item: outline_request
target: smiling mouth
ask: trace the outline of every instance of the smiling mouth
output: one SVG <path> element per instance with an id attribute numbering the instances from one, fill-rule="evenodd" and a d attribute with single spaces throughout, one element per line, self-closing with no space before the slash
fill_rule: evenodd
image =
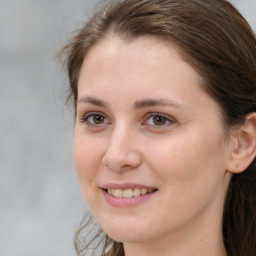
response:
<path id="1" fill-rule="evenodd" d="M 136 188 L 131 188 L 127 189 L 105 189 L 106 192 L 110 195 L 117 198 L 128 198 L 137 197 L 148 194 L 152 193 L 156 191 L 156 189 L 137 188 Z"/>

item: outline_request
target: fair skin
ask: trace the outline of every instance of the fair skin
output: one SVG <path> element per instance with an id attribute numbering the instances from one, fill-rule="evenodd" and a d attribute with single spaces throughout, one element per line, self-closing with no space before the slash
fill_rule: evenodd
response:
<path id="1" fill-rule="evenodd" d="M 228 170 L 235 169 L 235 157 L 233 153 L 238 144 L 236 139 L 227 139 L 224 134 L 220 106 L 201 88 L 202 78 L 190 65 L 183 61 L 171 43 L 148 37 L 142 37 L 127 43 L 115 36 L 97 43 L 88 53 L 83 64 L 79 78 L 76 128 L 74 142 L 74 162 L 82 193 L 92 214 L 106 233 L 116 241 L 123 242 L 126 256 L 144 255 L 181 256 L 226 256 L 222 236 L 222 215 L 225 196 L 232 173 Z M 140 195 L 128 194 L 136 190 L 140 191 Z M 143 196 L 142 187 L 148 194 Z M 128 199 L 122 197 L 127 192 Z"/>

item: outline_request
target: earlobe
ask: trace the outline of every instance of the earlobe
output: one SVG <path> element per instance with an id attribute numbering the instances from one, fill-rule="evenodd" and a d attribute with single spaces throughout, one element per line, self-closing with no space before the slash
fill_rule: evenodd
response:
<path id="1" fill-rule="evenodd" d="M 236 138 L 235 146 L 232 152 L 231 151 L 230 159 L 227 166 L 227 171 L 231 172 L 232 173 L 238 173 L 242 172 L 247 169 L 250 164 L 252 163 L 256 156 L 256 112 L 255 112 L 248 115 L 247 116 L 244 124 L 239 128 L 239 132 Z"/>

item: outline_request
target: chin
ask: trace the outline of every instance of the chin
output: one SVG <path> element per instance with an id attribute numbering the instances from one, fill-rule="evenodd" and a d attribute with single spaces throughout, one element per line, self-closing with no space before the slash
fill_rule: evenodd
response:
<path id="1" fill-rule="evenodd" d="M 149 229 L 144 228 L 141 226 L 137 224 L 138 225 L 134 225 L 126 223 L 126 226 L 124 223 L 120 224 L 113 224 L 108 223 L 107 225 L 103 225 L 102 227 L 105 233 L 114 240 L 118 242 L 128 242 L 126 243 L 141 242 L 142 240 L 146 240 L 149 239 L 150 234 L 148 233 Z"/>
<path id="2" fill-rule="evenodd" d="M 124 243 L 131 243 L 142 242 L 142 240 L 146 240 L 145 235 L 141 234 L 142 235 L 134 234 L 134 232 L 124 231 L 126 230 L 118 231 L 116 230 L 112 232 L 105 232 L 108 236 L 117 242 Z"/>

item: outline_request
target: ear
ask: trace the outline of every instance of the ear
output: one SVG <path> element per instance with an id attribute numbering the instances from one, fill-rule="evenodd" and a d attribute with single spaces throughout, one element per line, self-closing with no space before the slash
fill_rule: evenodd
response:
<path id="1" fill-rule="evenodd" d="M 247 169 L 248 167 L 256 157 L 256 112 L 255 112 L 248 115 L 247 116 L 244 124 L 240 127 L 236 136 L 235 135 L 234 147 L 232 150 L 227 166 L 227 171 L 231 172 L 232 173 L 239 173 Z"/>

